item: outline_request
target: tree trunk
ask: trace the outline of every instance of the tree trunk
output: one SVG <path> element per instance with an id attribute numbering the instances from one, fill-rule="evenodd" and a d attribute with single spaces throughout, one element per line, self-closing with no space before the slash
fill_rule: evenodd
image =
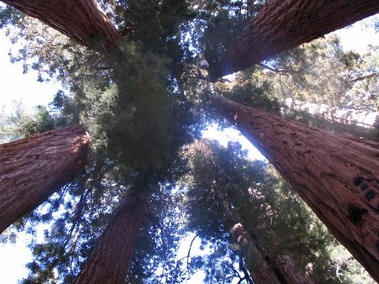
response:
<path id="1" fill-rule="evenodd" d="M 308 102 L 304 102 L 296 99 L 289 98 L 285 100 L 284 105 L 290 109 L 298 111 L 303 111 L 308 113 L 322 118 L 329 121 L 334 122 L 351 125 L 351 124 L 363 127 L 369 128 L 373 128 L 378 124 L 379 112 L 372 112 L 350 109 L 343 109 L 329 106 L 325 104 L 317 104 Z"/>
<path id="2" fill-rule="evenodd" d="M 94 44 L 94 41 L 99 40 L 108 50 L 120 37 L 117 30 L 108 18 L 100 9 L 95 0 L 67 0 L 63 1 L 57 0 L 0 0 L 3 2 L 21 11 L 30 16 L 38 19 L 53 28 L 61 32 L 84 46 L 90 46 Z"/>
<path id="3" fill-rule="evenodd" d="M 277 284 L 281 283 L 272 269 L 272 268 L 266 261 L 260 249 L 245 228 L 239 221 L 240 218 L 230 209 L 230 205 L 224 192 L 218 186 L 217 181 L 213 185 L 215 195 L 222 207 L 224 212 L 226 221 L 231 230 L 232 235 L 239 248 L 238 255 L 239 253 L 240 258 L 245 260 L 253 277 L 255 282 L 259 284 Z M 240 265 L 240 269 L 243 270 L 243 265 Z M 248 278 L 248 275 L 244 276 Z"/>
<path id="4" fill-rule="evenodd" d="M 308 283 L 314 283 L 314 282 L 309 276 L 304 273 L 298 271 L 294 262 L 292 258 L 288 255 L 279 255 L 274 258 L 275 259 L 270 259 L 268 256 L 269 261 L 273 267 L 281 277 L 282 279 L 282 283 L 286 283 L 290 284 L 295 283 L 299 283 L 303 284 Z"/>
<path id="5" fill-rule="evenodd" d="M 284 284 L 313 284 L 314 282 L 305 274 L 297 270 L 291 256 L 285 256 L 286 261 L 281 261 L 285 259 L 277 256 L 274 263 L 268 257 L 264 256 L 262 251 L 257 243 L 243 225 L 239 222 L 241 218 L 234 213 L 230 208 L 231 208 L 226 196 L 219 188 L 216 181 L 214 185 L 215 194 L 219 202 L 222 204 L 227 222 L 232 225 L 231 228 L 232 235 L 239 247 L 239 256 L 245 259 L 254 278 L 254 282 L 258 284 L 273 284 L 277 283 Z"/>
<path id="6" fill-rule="evenodd" d="M 81 126 L 76 125 L 50 131 L 24 139 L 9 143 L 0 145 L 0 233 L 18 219 L 39 205 L 50 195 L 56 190 L 83 172 L 85 168 L 87 155 L 89 148 L 89 137 Z"/>
<path id="7" fill-rule="evenodd" d="M 298 46 L 303 43 L 308 42 L 325 34 L 343 27 L 369 16 L 379 12 L 379 1 L 375 0 L 302 0 L 271 0 L 260 12 L 257 17 L 245 29 L 240 36 L 238 42 L 228 50 L 224 57 L 217 63 L 210 66 L 209 75 L 210 81 L 214 82 L 219 78 L 237 71 L 243 70 L 280 53 Z"/>
<path id="8" fill-rule="evenodd" d="M 321 104 L 314 104 L 306 102 L 303 102 L 296 100 L 290 103 L 287 99 L 283 107 L 283 116 L 295 121 L 311 126 L 324 129 L 338 133 L 345 134 L 350 134 L 356 137 L 375 141 L 379 142 L 379 121 L 377 117 L 379 117 L 379 112 L 371 112 L 359 111 L 352 109 L 340 109 Z"/>
<path id="9" fill-rule="evenodd" d="M 143 218 L 147 208 L 147 204 L 146 197 L 143 193 L 133 192 L 134 190 L 128 193 L 108 226 L 100 238 L 95 248 L 84 265 L 75 283 L 96 284 L 119 284 L 124 283 L 132 257 L 135 244 Z"/>
<path id="10" fill-rule="evenodd" d="M 376 281 L 379 281 L 379 148 L 379 143 L 362 140 L 356 138 L 302 125 L 268 113 L 233 102 L 215 94 L 209 95 L 211 104 L 219 114 L 227 118 L 259 149 L 293 187 L 334 235 L 355 257 L 366 269 Z"/>

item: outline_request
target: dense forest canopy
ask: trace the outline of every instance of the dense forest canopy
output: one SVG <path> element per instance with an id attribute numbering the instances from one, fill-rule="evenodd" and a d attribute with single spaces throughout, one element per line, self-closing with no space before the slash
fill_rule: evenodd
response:
<path id="1" fill-rule="evenodd" d="M 62 4 L 62 19 L 48 4 L 41 16 L 36 10 L 31 18 L 19 10 L 30 14 L 29 6 L 22 1 L 12 6 L 0 6 L 0 24 L 14 45 L 10 52 L 11 62 L 22 62 L 24 71 L 37 70 L 39 81 L 59 80 L 63 87 L 48 107 L 39 106 L 32 117 L 21 110 L 3 120 L 0 132 L 3 141 L 34 141 L 35 134 L 48 132 L 54 136 L 58 128 L 81 124 L 92 139 L 85 171 L 60 187 L 41 204 L 2 233 L 1 237 L 4 242 L 15 240 L 22 231 L 30 235 L 33 261 L 28 264 L 29 273 L 22 283 L 95 283 L 103 278 L 112 283 L 184 283 L 198 273 L 202 273 L 204 283 L 327 283 L 374 283 L 368 273 L 377 280 L 375 257 L 379 253 L 370 247 L 377 240 L 370 234 L 378 229 L 376 209 L 370 204 L 377 201 L 378 190 L 376 177 L 369 176 L 378 166 L 374 159 L 366 163 L 373 168 L 359 170 L 368 174 L 350 179 L 350 183 L 359 188 L 362 196 L 353 201 L 363 207 L 349 204 L 344 216 L 337 208 L 336 213 L 360 230 L 366 223 L 365 216 L 373 216 L 372 230 L 367 230 L 368 242 L 362 241 L 362 247 L 349 247 L 351 236 L 341 236 L 349 227 L 327 223 L 329 229 L 355 256 L 368 272 L 364 270 L 323 225 L 323 207 L 308 207 L 304 202 L 314 204 L 313 199 L 293 185 L 291 171 L 286 182 L 268 162 L 248 160 L 239 143 L 230 143 L 224 147 L 213 141 L 201 139 L 201 131 L 211 123 L 217 123 L 221 129 L 239 125 L 236 111 L 231 115 L 220 112 L 212 93 L 237 102 L 241 108 L 257 109 L 275 124 L 278 116 L 283 128 L 300 125 L 290 121 L 297 121 L 308 127 L 297 131 L 322 133 L 326 129 L 335 132 L 329 136 L 359 144 L 362 139 L 367 150 L 375 149 L 378 138 L 378 122 L 361 125 L 357 118 L 328 116 L 326 111 L 319 113 L 289 107 L 284 103 L 288 99 L 340 109 L 348 109 L 375 114 L 378 110 L 378 46 L 371 46 L 365 54 L 343 50 L 337 36 L 319 39 L 290 50 L 295 44 L 275 49 L 263 54 L 252 68 L 214 82 L 215 66 L 228 61 L 236 45 L 260 18 L 260 12 L 268 13 L 274 1 L 169 0 L 159 1 L 82 1 L 72 3 L 72 13 L 92 13 L 77 27 L 77 19 L 67 20 L 71 12 Z M 184 241 L 191 245 L 183 258 L 177 255 Z M 352 18 L 351 21 L 374 13 L 376 6 L 369 1 L 372 9 Z M 289 144 L 285 137 L 278 134 L 275 140 Z M 275 164 L 280 173 L 287 172 L 280 167 L 290 161 Z M 193 240 L 201 240 L 200 248 L 192 248 Z M 343 197 L 335 207 L 346 209 Z M 273 152 L 265 151 L 272 163 Z M 83 3 L 91 3 L 89 10 L 84 9 Z M 306 143 L 306 138 L 292 147 Z M 196 250 L 207 252 L 196 256 Z M 342 230 L 330 229 L 331 224 Z M 334 173 L 322 173 L 332 177 Z M 340 27 L 339 23 L 329 29 Z M 43 238 L 38 237 L 43 229 Z"/>

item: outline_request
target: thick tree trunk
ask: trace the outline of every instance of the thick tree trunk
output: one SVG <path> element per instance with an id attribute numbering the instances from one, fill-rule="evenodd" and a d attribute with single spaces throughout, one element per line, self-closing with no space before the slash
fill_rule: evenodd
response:
<path id="1" fill-rule="evenodd" d="M 246 260 L 250 271 L 254 278 L 254 282 L 258 284 L 273 284 L 277 283 L 284 284 L 313 284 L 314 282 L 305 274 L 297 269 L 291 257 L 287 256 L 284 258 L 276 257 L 274 262 L 265 256 L 257 243 L 243 225 L 239 222 L 241 218 L 232 211 L 230 205 L 227 201 L 227 197 L 218 187 L 217 182 L 214 185 L 217 199 L 221 203 L 224 210 L 226 219 L 229 224 L 233 224 L 231 228 L 232 235 L 238 245 L 240 250 L 239 253 L 240 257 Z M 288 261 L 281 261 L 285 259 Z"/>
<path id="2" fill-rule="evenodd" d="M 89 137 L 81 126 L 76 125 L 50 131 L 24 139 L 9 143 L 0 145 L 0 233 L 18 219 L 39 205 L 51 194 L 65 184 L 83 172 L 85 168 L 87 155 L 89 148 Z"/>
<path id="3" fill-rule="evenodd" d="M 235 241 L 239 247 L 239 257 L 245 260 L 248 266 L 249 270 L 253 276 L 255 282 L 259 284 L 277 284 L 281 283 L 277 276 L 272 269 L 272 268 L 266 261 L 264 256 L 254 240 L 251 237 L 243 225 L 239 223 L 240 219 L 230 208 L 231 208 L 226 196 L 218 186 L 217 181 L 213 185 L 216 197 L 221 204 L 224 211 L 226 221 L 228 225 L 231 229 L 231 232 Z M 239 268 L 243 271 L 243 266 Z M 246 274 L 245 277 L 249 277 Z"/>
<path id="4" fill-rule="evenodd" d="M 241 223 L 237 223 L 232 226 L 231 230 L 233 237 L 238 245 L 240 250 L 239 253 L 240 258 L 245 260 L 252 275 L 255 283 L 260 284 L 270 284 L 283 283 L 279 275 L 273 271 L 273 267 L 267 262 L 262 252 Z M 301 282 L 293 282 L 293 284 L 300 283 Z M 242 269 L 240 264 L 241 271 Z"/>
<path id="5" fill-rule="evenodd" d="M 94 44 L 94 41 L 99 41 L 108 49 L 119 39 L 120 35 L 108 18 L 100 9 L 95 0 L 67 0 L 63 1 L 57 0 L 0 0 L 3 2 L 21 11 L 30 16 L 38 19 L 53 28 L 61 32 L 84 46 L 90 46 Z"/>
<path id="6" fill-rule="evenodd" d="M 128 193 L 108 226 L 100 238 L 94 250 L 84 265 L 75 283 L 96 284 L 119 284 L 124 283 L 132 257 L 134 248 L 147 206 L 146 196 L 143 193 L 133 192 L 134 190 Z"/>
<path id="7" fill-rule="evenodd" d="M 355 257 L 362 264 L 375 280 L 379 282 L 379 143 L 357 139 L 351 136 L 341 135 L 295 123 L 268 113 L 233 102 L 215 94 L 210 94 L 209 98 L 216 111 L 233 122 L 240 131 L 258 148 L 300 195 L 303 200 L 307 203 L 333 234 Z"/>
<path id="8" fill-rule="evenodd" d="M 304 284 L 307 283 L 314 283 L 314 282 L 309 276 L 302 272 L 298 271 L 294 262 L 292 258 L 288 255 L 280 255 L 273 258 L 275 259 L 270 259 L 270 262 L 273 267 L 281 277 L 282 279 L 282 283 L 289 283 L 287 284 L 298 283 Z"/>
<path id="9" fill-rule="evenodd" d="M 243 70 L 280 53 L 298 46 L 303 43 L 308 42 L 325 34 L 343 27 L 369 16 L 379 12 L 379 1 L 375 0 L 302 0 L 271 0 L 260 12 L 258 16 L 251 23 L 241 34 L 237 43 L 229 49 L 224 57 L 220 62 L 210 66 L 209 77 L 210 81 L 214 82 L 219 78 L 237 71 Z"/>
<path id="10" fill-rule="evenodd" d="M 379 112 L 373 112 L 363 111 L 351 109 L 343 109 L 335 107 L 330 106 L 325 104 L 318 104 L 307 102 L 302 101 L 294 99 L 289 98 L 285 100 L 284 105 L 289 108 L 298 111 L 303 111 L 308 113 L 322 118 L 331 122 L 336 122 L 344 124 L 361 126 L 362 127 L 371 128 L 375 127 L 378 123 L 379 117 Z"/>
<path id="11" fill-rule="evenodd" d="M 307 102 L 303 102 L 298 100 L 287 99 L 283 106 L 283 116 L 307 125 L 332 131 L 337 133 L 348 134 L 358 137 L 379 142 L 379 112 L 371 112 L 359 111 L 352 109 L 341 109 L 322 104 L 315 104 Z"/>

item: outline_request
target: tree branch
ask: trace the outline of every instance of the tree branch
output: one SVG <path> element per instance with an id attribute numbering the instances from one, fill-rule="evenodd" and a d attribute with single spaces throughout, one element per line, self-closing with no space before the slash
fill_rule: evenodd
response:
<path id="1" fill-rule="evenodd" d="M 372 78 L 378 76 L 379 76 L 379 73 L 373 73 L 371 74 L 357 77 L 348 81 L 353 82 L 355 82 L 362 81 L 366 79 Z"/>

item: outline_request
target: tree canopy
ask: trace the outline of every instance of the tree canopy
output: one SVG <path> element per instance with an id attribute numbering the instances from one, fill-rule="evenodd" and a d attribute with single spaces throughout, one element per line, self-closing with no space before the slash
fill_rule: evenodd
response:
<path id="1" fill-rule="evenodd" d="M 316 123 L 316 118 L 287 113 L 283 108 L 284 99 L 290 98 L 339 107 L 370 111 L 377 111 L 377 47 L 372 47 L 365 55 L 344 51 L 336 37 L 320 39 L 281 54 L 230 79 L 223 79 L 213 85 L 206 79 L 220 75 L 213 69 L 222 62 L 225 54 L 252 20 L 259 20 L 259 13 L 268 1 L 185 1 L 179 0 L 150 1 L 119 0 L 115 1 L 100 1 L 102 19 L 109 25 L 91 32 L 80 30 L 72 24 L 71 29 L 60 28 L 60 19 L 56 19 L 52 10 L 46 10 L 44 24 L 9 6 L 0 6 L 0 26 L 6 30 L 15 47 L 9 52 L 12 62 L 22 62 L 25 71 L 37 69 L 39 81 L 59 80 L 63 85 L 48 108 L 38 107 L 34 117 L 28 117 L 22 111 L 7 119 L 0 132 L 4 140 L 13 140 L 76 123 L 83 125 L 91 137 L 91 150 L 85 172 L 52 195 L 39 207 L 18 221 L 3 234 L 6 241 L 22 230 L 33 236 L 30 246 L 34 259 L 28 264 L 29 274 L 23 283 L 72 283 L 96 252 L 103 236 L 120 212 L 127 212 L 126 217 L 134 214 L 126 209 L 131 196 L 143 197 L 140 227 L 136 226 L 134 254 L 125 281 L 129 283 L 182 283 L 199 271 L 204 271 L 204 283 L 231 283 L 237 279 L 238 283 L 258 283 L 269 274 L 279 282 L 289 276 L 284 274 L 284 260 L 299 278 L 322 283 L 354 283 L 358 277 L 372 284 L 369 275 L 361 273 L 359 264 L 343 249 L 301 199 L 270 165 L 261 161 L 249 161 L 237 143 L 223 147 L 213 141 L 201 140 L 201 131 L 210 121 L 217 121 L 222 129 L 231 124 L 210 110 L 206 93 L 214 90 L 237 102 L 281 116 L 288 116 L 320 127 L 327 123 Z M 179 259 L 178 252 L 185 237 L 193 234 L 200 239 L 204 248 L 208 246 L 209 254 L 205 256 L 192 255 L 190 250 L 185 258 Z M 329 129 L 361 135 L 360 131 L 341 129 L 332 125 Z M 239 228 L 246 236 L 246 243 L 238 241 Z M 375 129 L 371 128 L 364 134 L 373 139 Z M 37 237 L 43 229 L 43 240 Z"/>

